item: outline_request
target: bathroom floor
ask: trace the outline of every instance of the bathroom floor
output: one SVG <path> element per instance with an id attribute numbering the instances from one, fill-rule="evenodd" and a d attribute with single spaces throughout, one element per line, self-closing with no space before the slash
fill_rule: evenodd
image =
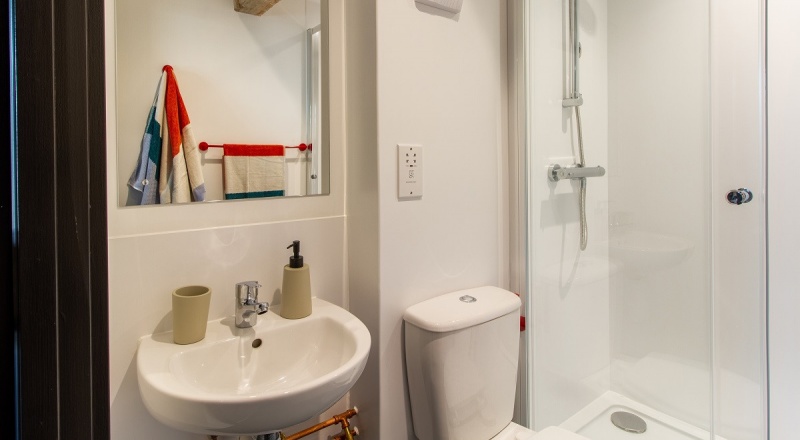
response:
<path id="1" fill-rule="evenodd" d="M 711 437 L 708 432 L 662 413 L 625 397 L 617 393 L 609 391 L 585 407 L 563 423 L 561 427 L 577 433 L 593 440 L 707 440 Z M 648 426 L 644 433 L 635 433 L 627 432 L 615 426 L 610 420 L 611 414 L 618 411 L 626 411 L 642 418 Z M 716 440 L 724 440 L 718 436 Z"/>

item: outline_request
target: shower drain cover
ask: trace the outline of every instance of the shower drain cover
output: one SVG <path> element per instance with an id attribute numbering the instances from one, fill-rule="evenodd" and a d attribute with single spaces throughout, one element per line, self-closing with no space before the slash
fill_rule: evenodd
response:
<path id="1" fill-rule="evenodd" d="M 610 419 L 615 426 L 627 432 L 640 434 L 645 432 L 647 428 L 647 423 L 640 417 L 627 411 L 618 411 L 611 414 Z"/>

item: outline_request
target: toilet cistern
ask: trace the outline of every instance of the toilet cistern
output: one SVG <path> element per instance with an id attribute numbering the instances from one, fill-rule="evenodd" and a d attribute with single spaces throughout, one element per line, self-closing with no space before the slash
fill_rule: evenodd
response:
<path id="1" fill-rule="evenodd" d="M 516 390 L 520 332 L 519 328 L 521 301 L 515 293 L 493 286 L 483 286 L 475 288 L 447 293 L 411 306 L 404 313 L 404 332 L 407 376 L 412 420 L 416 437 L 421 440 L 504 440 L 528 438 L 534 433 L 512 423 Z"/>
<path id="2" fill-rule="evenodd" d="M 266 302 L 258 302 L 258 289 L 262 286 L 256 281 L 237 282 L 235 289 L 235 326 L 241 328 L 249 328 L 254 326 L 257 322 L 257 315 L 266 314 L 270 305 Z"/>

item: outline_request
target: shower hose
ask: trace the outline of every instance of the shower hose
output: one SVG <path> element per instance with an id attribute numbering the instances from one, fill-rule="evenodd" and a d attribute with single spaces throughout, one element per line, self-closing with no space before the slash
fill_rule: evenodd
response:
<path id="1" fill-rule="evenodd" d="M 580 181 L 579 204 L 580 216 L 580 250 L 582 251 L 586 249 L 588 237 L 588 229 L 586 219 L 586 178 L 581 178 Z M 576 123 L 577 129 L 579 153 L 579 165 L 583 168 L 585 165 L 584 148 L 583 144 L 582 127 L 580 108 L 579 106 L 575 106 Z"/>

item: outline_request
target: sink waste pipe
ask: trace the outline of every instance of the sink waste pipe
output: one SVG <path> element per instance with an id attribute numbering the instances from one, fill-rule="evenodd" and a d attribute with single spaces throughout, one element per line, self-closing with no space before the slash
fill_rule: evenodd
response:
<path id="1" fill-rule="evenodd" d="M 260 440 L 296 440 L 310 435 L 332 425 L 341 424 L 342 428 L 341 432 L 331 437 L 332 440 L 354 440 L 355 436 L 359 435 L 358 429 L 350 424 L 349 419 L 359 413 L 356 406 L 344 412 L 334 416 L 326 420 L 306 429 L 291 435 L 286 435 L 282 432 L 256 436 L 254 438 Z M 217 436 L 213 435 L 207 436 L 211 440 L 217 440 Z"/>

